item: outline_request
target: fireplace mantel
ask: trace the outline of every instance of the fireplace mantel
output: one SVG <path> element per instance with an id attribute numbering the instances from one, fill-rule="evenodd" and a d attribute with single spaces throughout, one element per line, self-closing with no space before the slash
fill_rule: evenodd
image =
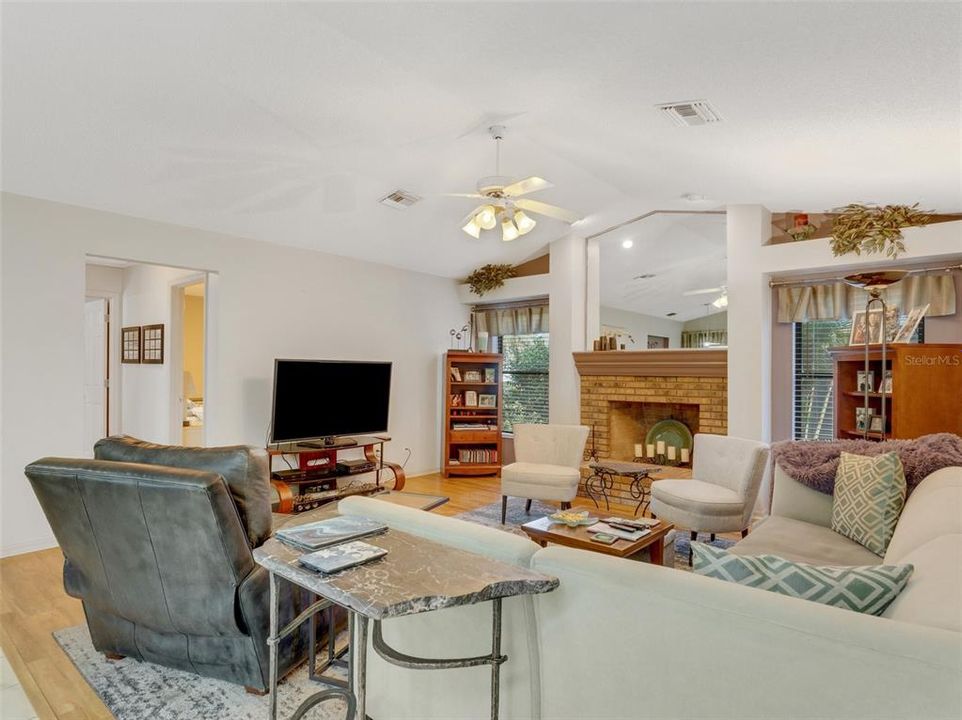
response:
<path id="1" fill-rule="evenodd" d="M 580 352 L 572 353 L 580 376 L 686 377 L 727 377 L 727 349 L 708 348 L 706 349 L 676 349 L 631 351 L 623 350 Z"/>

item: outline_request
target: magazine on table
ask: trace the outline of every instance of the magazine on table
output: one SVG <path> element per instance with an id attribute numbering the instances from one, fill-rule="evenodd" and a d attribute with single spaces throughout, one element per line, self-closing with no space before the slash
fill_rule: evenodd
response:
<path id="1" fill-rule="evenodd" d="M 299 557 L 299 563 L 310 569 L 327 574 L 333 573 L 377 559 L 386 555 L 388 551 L 361 541 L 354 541 L 326 548 Z"/>
<path id="2" fill-rule="evenodd" d="M 315 550 L 366 537 L 386 531 L 388 527 L 383 523 L 369 518 L 352 516 L 339 516 L 291 528 L 280 529 L 275 536 L 280 540 L 305 550 Z"/>
<path id="3" fill-rule="evenodd" d="M 604 533 L 612 535 L 618 538 L 630 541 L 635 541 L 651 533 L 651 529 L 644 529 L 631 532 L 612 527 L 604 522 L 600 521 L 587 528 L 588 533 Z"/>

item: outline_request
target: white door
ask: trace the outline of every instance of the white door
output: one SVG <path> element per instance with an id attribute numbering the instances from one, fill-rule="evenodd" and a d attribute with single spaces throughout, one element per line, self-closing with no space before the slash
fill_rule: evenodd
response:
<path id="1" fill-rule="evenodd" d="M 84 414 L 85 441 L 84 445 L 89 456 L 93 457 L 93 447 L 96 441 L 107 435 L 107 335 L 106 330 L 107 300 L 103 298 L 87 298 L 85 302 L 84 315 Z"/>

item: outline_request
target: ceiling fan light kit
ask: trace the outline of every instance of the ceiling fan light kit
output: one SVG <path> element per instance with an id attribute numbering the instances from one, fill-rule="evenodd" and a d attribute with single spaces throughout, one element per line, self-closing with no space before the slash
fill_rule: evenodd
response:
<path id="1" fill-rule="evenodd" d="M 489 132 L 497 144 L 496 157 L 496 175 L 482 178 L 477 182 L 477 193 L 459 193 L 452 196 L 477 198 L 485 202 L 470 212 L 461 229 L 473 238 L 480 238 L 480 230 L 493 230 L 500 220 L 503 241 L 512 241 L 534 229 L 538 222 L 523 211 L 559 219 L 570 224 L 580 219 L 577 214 L 549 204 L 520 197 L 527 194 L 553 187 L 552 183 L 535 175 L 512 183 L 512 178 L 500 175 L 500 145 L 505 130 L 504 126 L 496 125 L 489 128 Z"/>

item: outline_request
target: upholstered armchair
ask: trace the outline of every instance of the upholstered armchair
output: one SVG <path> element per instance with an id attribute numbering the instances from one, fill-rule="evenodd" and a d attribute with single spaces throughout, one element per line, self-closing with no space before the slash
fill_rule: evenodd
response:
<path id="1" fill-rule="evenodd" d="M 709 532 L 714 540 L 714 533 L 740 531 L 743 537 L 747 534 L 753 510 L 768 462 L 769 448 L 765 443 L 721 435 L 697 434 L 694 439 L 692 479 L 661 479 L 651 483 L 651 511 L 654 516 L 691 530 L 691 539 L 695 541 L 698 532 Z"/>
<path id="2" fill-rule="evenodd" d="M 111 658 L 130 657 L 247 686 L 250 691 L 264 692 L 268 686 L 269 581 L 267 572 L 253 562 L 252 551 L 272 534 L 266 452 L 242 446 L 202 449 L 161 446 L 122 437 L 100 440 L 95 447 L 96 460 L 46 458 L 30 464 L 25 470 L 65 557 L 64 582 L 68 594 L 81 599 L 95 649 Z M 282 641 L 279 648 L 281 673 L 297 665 L 306 657 L 309 630 L 306 623 L 302 632 Z M 281 582 L 281 625 L 291 620 L 310 604 L 310 595 Z"/>
<path id="3" fill-rule="evenodd" d="M 501 476 L 502 506 L 502 525 L 505 521 L 508 496 L 527 498 L 526 511 L 530 511 L 531 499 L 560 501 L 562 508 L 569 507 L 577 492 L 585 443 L 588 435 L 588 427 L 579 425 L 541 424 L 515 424 L 513 428 L 516 462 L 502 468 Z"/>

